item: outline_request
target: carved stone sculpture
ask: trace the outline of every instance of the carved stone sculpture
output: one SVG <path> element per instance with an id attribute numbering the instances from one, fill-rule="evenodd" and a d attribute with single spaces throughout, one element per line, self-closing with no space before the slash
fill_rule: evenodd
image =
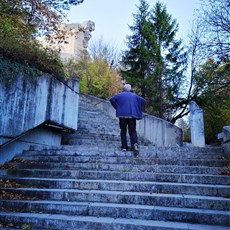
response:
<path id="1" fill-rule="evenodd" d="M 91 34 L 95 29 L 95 24 L 93 21 L 89 20 L 82 23 L 78 23 L 66 24 L 63 29 L 67 32 L 65 41 L 61 46 L 61 51 L 60 53 L 63 60 L 70 58 L 75 58 L 76 60 L 80 56 L 82 51 L 88 47 L 88 43 L 92 36 Z"/>

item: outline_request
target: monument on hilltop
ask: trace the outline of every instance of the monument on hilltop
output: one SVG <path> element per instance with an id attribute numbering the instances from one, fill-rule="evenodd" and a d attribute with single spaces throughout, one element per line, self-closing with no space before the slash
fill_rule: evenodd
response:
<path id="1" fill-rule="evenodd" d="M 55 48 L 60 50 L 60 56 L 63 61 L 74 58 L 74 59 L 78 59 L 83 51 L 87 49 L 89 40 L 90 40 L 92 36 L 91 34 L 95 29 L 95 24 L 93 21 L 89 20 L 81 23 L 77 23 L 63 24 L 61 29 L 63 30 L 65 34 L 64 41 L 55 40 L 51 42 L 47 40 L 42 40 L 43 45 Z"/>
<path id="2" fill-rule="evenodd" d="M 83 51 L 88 48 L 88 43 L 92 36 L 91 34 L 95 29 L 95 23 L 92 21 L 88 20 L 80 24 L 81 23 L 76 23 L 66 24 L 63 29 L 67 32 L 65 42 L 61 44 L 61 49 L 60 54 L 62 59 L 65 60 L 71 58 L 75 58 L 76 60 L 80 56 L 82 51 Z"/>

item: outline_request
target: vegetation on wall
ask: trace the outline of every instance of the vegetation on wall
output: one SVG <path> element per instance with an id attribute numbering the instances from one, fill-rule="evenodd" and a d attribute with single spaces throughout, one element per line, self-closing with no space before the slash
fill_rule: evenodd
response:
<path id="1" fill-rule="evenodd" d="M 20 68 L 16 67 L 14 63 L 18 63 L 26 68 L 28 67 L 35 74 L 38 72 L 37 70 L 54 75 L 57 77 L 65 78 L 67 74 L 66 70 L 59 56 L 58 50 L 55 50 L 43 47 L 36 39 L 40 36 L 50 36 L 55 34 L 55 38 L 63 39 L 64 32 L 60 30 L 60 25 L 62 22 L 64 15 L 64 10 L 69 9 L 70 4 L 78 4 L 84 1 L 66 1 L 34 0 L 0 0 L 0 50 L 1 60 L 0 58 L 1 73 L 5 73 L 0 78 L 10 77 L 14 78 L 16 73 Z M 10 65 L 11 61 L 13 65 Z"/>

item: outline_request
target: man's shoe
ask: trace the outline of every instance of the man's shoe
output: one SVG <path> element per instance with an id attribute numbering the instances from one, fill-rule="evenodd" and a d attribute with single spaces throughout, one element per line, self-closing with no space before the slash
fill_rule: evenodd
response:
<path id="1" fill-rule="evenodd" d="M 125 147 L 121 146 L 121 151 L 124 152 L 128 151 L 128 147 Z"/>
<path id="2" fill-rule="evenodd" d="M 134 157 L 137 157 L 139 154 L 139 147 L 137 143 L 135 143 L 133 147 Z"/>

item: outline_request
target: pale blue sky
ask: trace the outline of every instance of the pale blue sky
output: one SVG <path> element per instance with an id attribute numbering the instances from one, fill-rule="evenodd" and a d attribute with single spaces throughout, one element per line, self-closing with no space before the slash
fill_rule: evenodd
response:
<path id="1" fill-rule="evenodd" d="M 125 49 L 126 36 L 131 34 L 128 25 L 133 25 L 133 13 L 137 13 L 137 5 L 139 5 L 139 0 L 84 0 L 84 2 L 77 6 L 71 7 L 71 9 L 68 13 L 68 18 L 71 23 L 77 22 L 80 23 L 87 20 L 91 20 L 95 22 L 95 30 L 92 34 L 92 39 L 96 40 L 102 38 L 106 43 L 110 42 L 117 45 L 121 49 Z M 167 12 L 172 15 L 172 18 L 177 20 L 179 27 L 178 37 L 185 39 L 191 26 L 192 21 L 195 9 L 199 8 L 199 0 L 160 0 L 160 2 L 166 5 Z M 149 0 L 147 1 L 151 8 L 155 4 L 157 0 Z"/>

